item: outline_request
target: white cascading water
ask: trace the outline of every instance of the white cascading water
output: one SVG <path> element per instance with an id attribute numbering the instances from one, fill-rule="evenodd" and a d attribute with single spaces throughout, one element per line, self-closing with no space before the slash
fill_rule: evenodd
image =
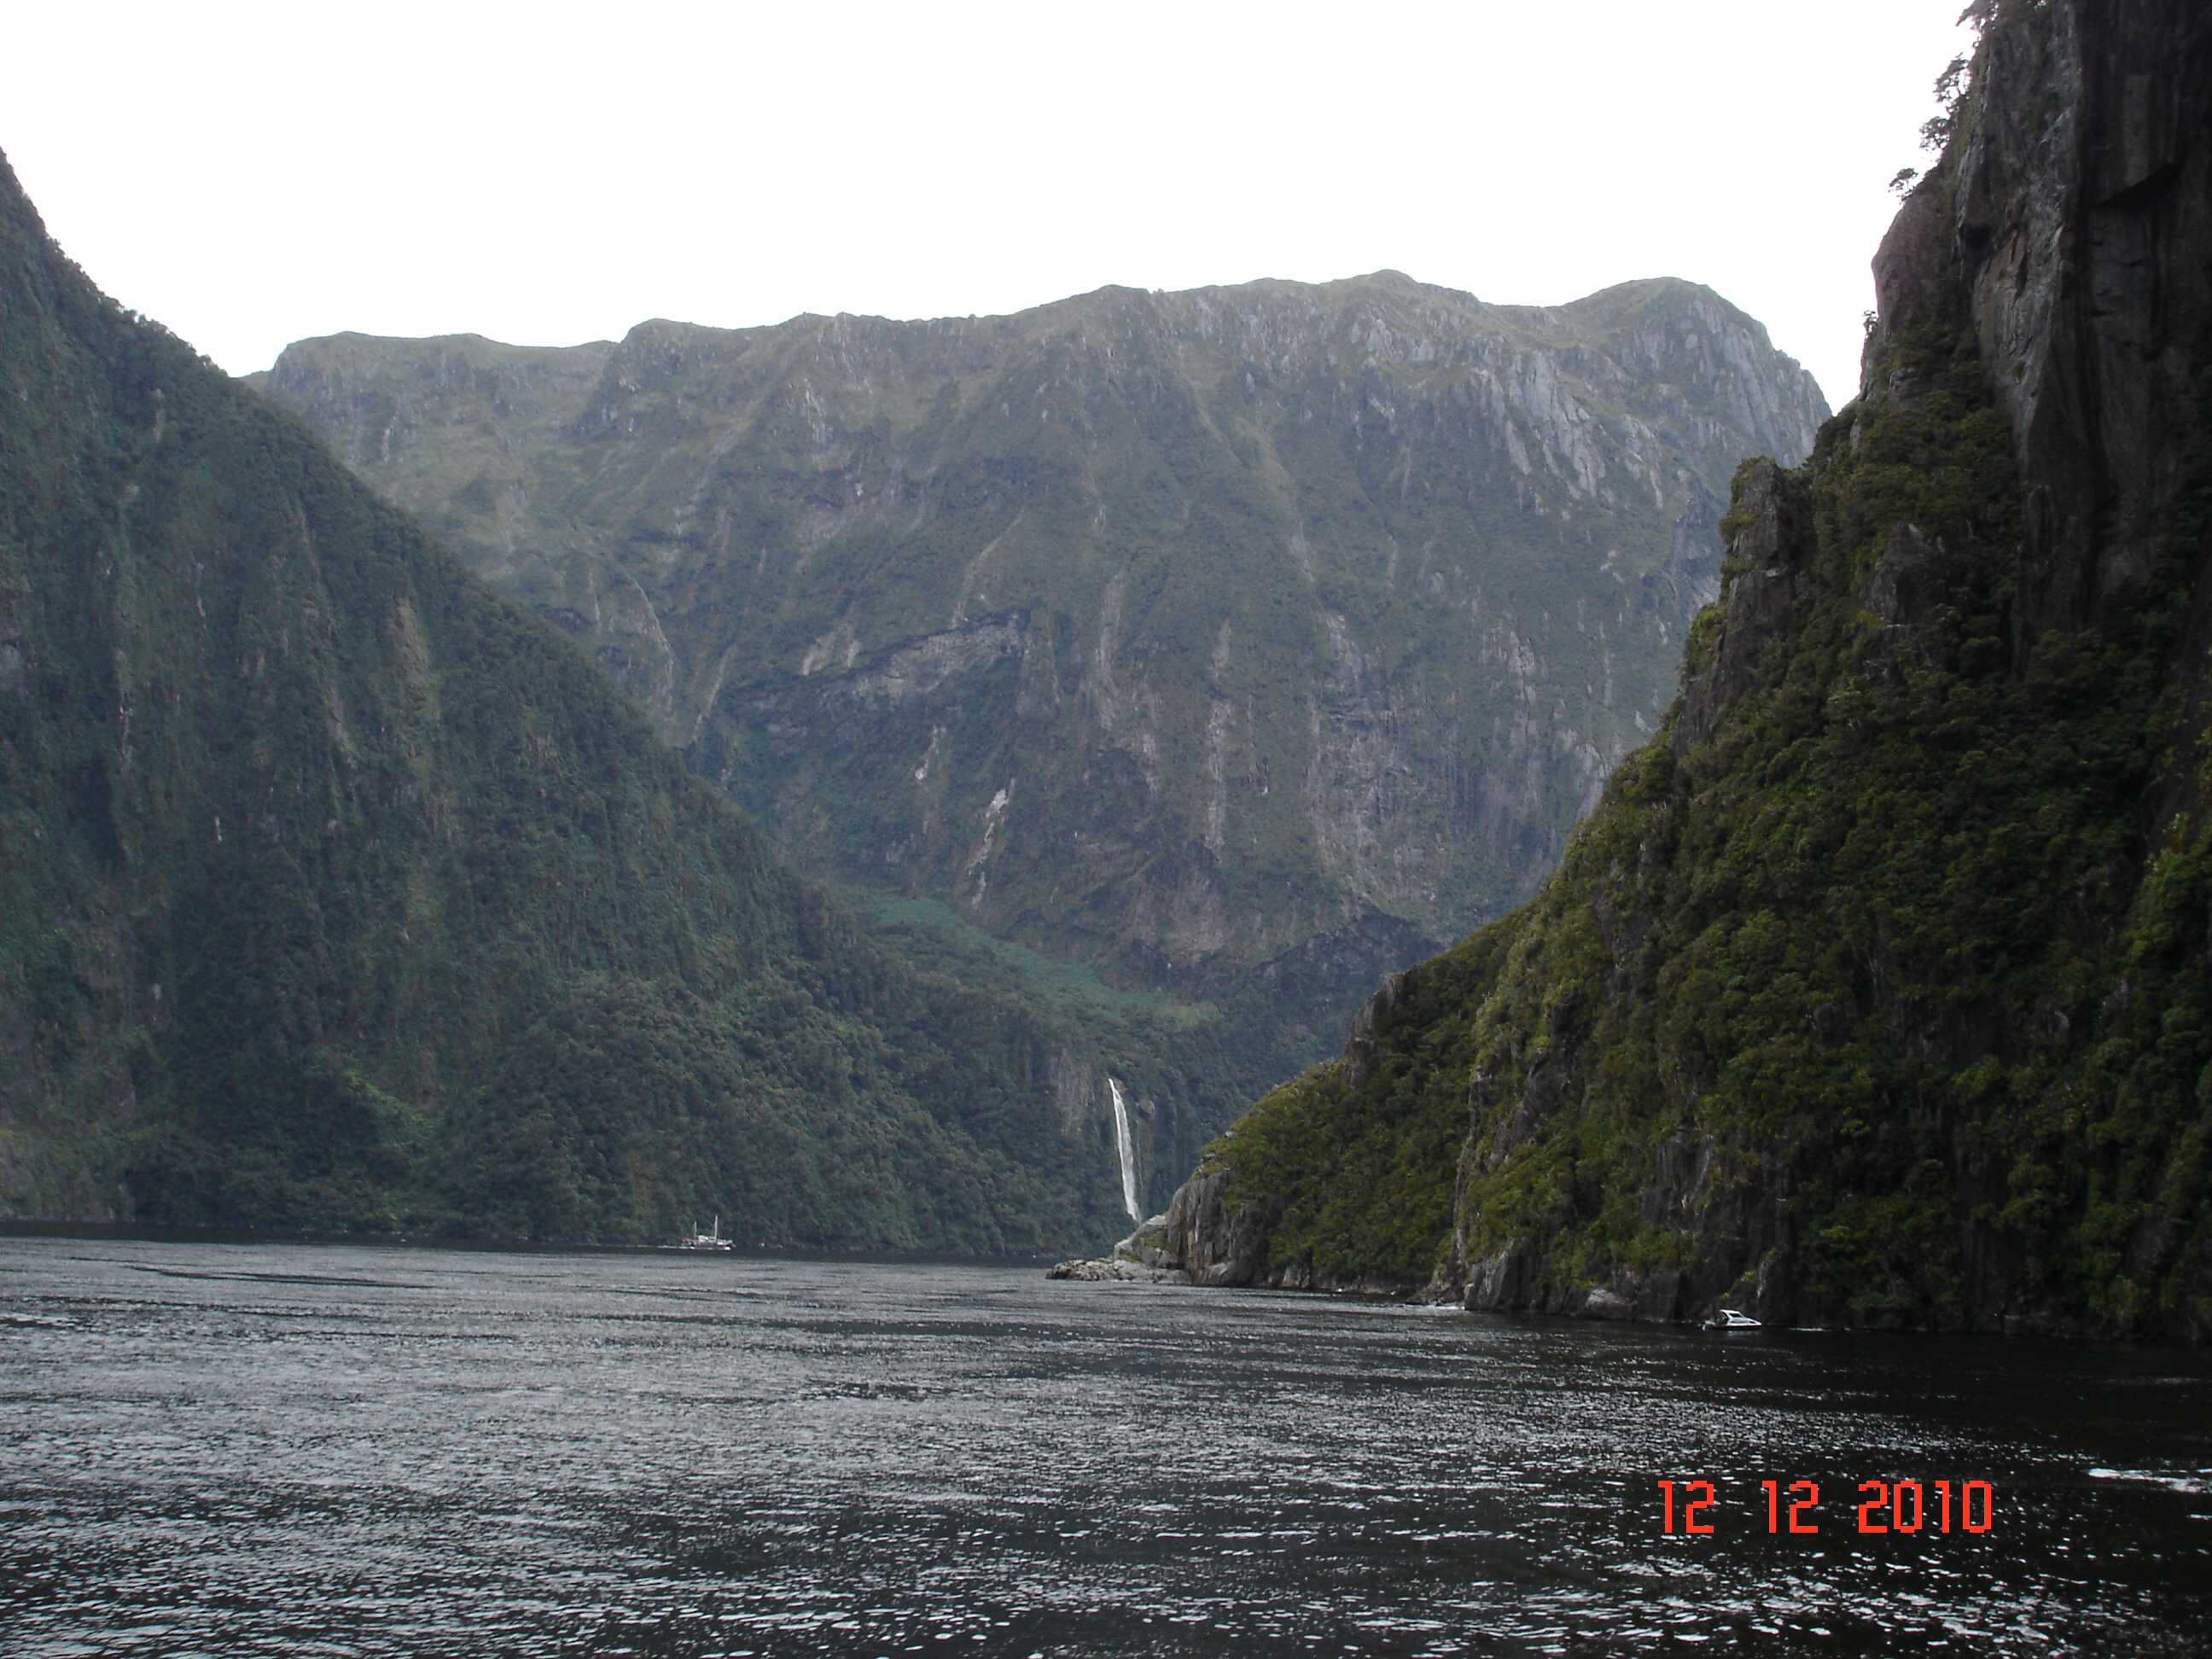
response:
<path id="1" fill-rule="evenodd" d="M 1109 1077 L 1108 1080 L 1113 1103 L 1124 1203 L 1132 1221 L 1141 1223 L 1143 1218 L 1139 1206 L 1133 1140 L 1124 1098 L 1119 1081 Z"/>

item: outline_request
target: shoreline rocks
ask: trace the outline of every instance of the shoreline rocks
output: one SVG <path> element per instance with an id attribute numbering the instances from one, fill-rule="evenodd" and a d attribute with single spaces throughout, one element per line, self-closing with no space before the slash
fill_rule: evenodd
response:
<path id="1" fill-rule="evenodd" d="M 1046 1271 L 1048 1279 L 1100 1282 L 1130 1282 L 1188 1285 L 1194 1282 L 1188 1273 L 1174 1268 L 1149 1267 L 1127 1258 L 1116 1258 L 1063 1261 Z"/>

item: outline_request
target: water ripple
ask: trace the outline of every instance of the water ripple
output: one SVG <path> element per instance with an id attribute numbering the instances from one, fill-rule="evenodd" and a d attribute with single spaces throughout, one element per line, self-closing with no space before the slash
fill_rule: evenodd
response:
<path id="1" fill-rule="evenodd" d="M 2208 1622 L 2212 1528 L 2202 1524 L 2212 1379 L 2172 1355 L 1775 1332 L 1724 1344 L 1678 1332 L 1480 1319 L 1317 1298 L 1053 1284 L 1028 1268 L 123 1243 L 96 1257 L 48 1240 L 0 1242 L 0 1644 L 46 1653 L 1182 1655 L 1254 1651 L 1450 1655 L 1759 1644 L 1771 1650 L 2149 1650 Z M 1990 1532 L 1857 1533 L 1860 1480 L 1989 1480 L 1996 1508 Z M 1819 1482 L 1818 1535 L 1768 1534 L 1760 1480 Z M 1711 1536 L 1662 1534 L 1660 1480 L 1715 1483 Z"/>

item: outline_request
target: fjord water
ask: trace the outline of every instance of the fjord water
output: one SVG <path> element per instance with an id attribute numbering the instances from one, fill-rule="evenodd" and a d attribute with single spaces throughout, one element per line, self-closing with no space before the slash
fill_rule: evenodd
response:
<path id="1" fill-rule="evenodd" d="M 1048 1282 L 1034 1267 L 625 1254 L 540 1254 L 0 1237 L 0 1651 L 31 1654 L 1175 1654 L 1239 1651 L 1425 1654 L 1630 1650 L 1705 1640 L 1837 1653 L 1948 1642 L 1954 1651 L 2181 1651 L 2212 1623 L 2212 1370 L 2187 1352 L 1811 1333 L 1729 1334 L 1488 1317 L 1275 1293 Z M 1925 1482 L 1930 1523 L 1913 1536 L 1856 1533 L 1859 1480 Z M 1934 1530 L 1935 1480 L 1988 1480 L 1996 1497 L 1988 1533 Z M 1761 1480 L 1818 1481 L 1816 1535 L 1767 1535 Z M 1664 1535 L 1659 1480 L 1713 1481 L 1712 1534 Z"/>

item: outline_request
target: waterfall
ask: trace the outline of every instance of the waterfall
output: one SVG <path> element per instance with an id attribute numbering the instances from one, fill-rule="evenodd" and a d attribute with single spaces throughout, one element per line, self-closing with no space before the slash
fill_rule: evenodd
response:
<path id="1" fill-rule="evenodd" d="M 1119 1080 L 1108 1077 L 1112 1098 L 1124 1203 L 1132 1221 L 1141 1224 L 1143 1218 L 1140 1209 L 1133 1141 L 1127 1109 Z"/>

